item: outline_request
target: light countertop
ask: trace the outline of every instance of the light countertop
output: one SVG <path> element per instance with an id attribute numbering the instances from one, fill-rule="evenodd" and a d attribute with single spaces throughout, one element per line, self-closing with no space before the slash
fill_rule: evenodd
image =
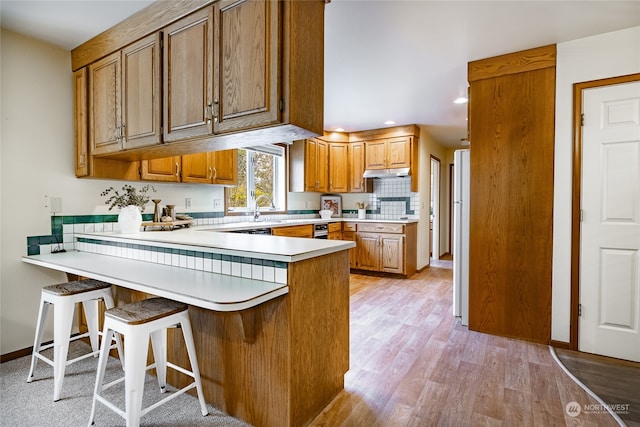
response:
<path id="1" fill-rule="evenodd" d="M 301 238 L 221 232 L 215 231 L 209 228 L 187 228 L 170 231 L 152 231 L 129 234 L 124 234 L 113 232 L 75 233 L 75 238 L 83 238 L 161 247 L 207 251 L 224 254 L 287 262 L 295 262 L 349 249 L 355 247 L 355 243 L 351 241 Z"/>
<path id="2" fill-rule="evenodd" d="M 104 255 L 83 252 L 72 251 L 63 253 L 36 255 L 22 257 L 24 262 L 55 270 L 91 278 L 127 288 L 179 301 L 203 308 L 218 311 L 239 311 L 255 306 L 288 293 L 289 289 L 287 285 L 196 270 Z"/>

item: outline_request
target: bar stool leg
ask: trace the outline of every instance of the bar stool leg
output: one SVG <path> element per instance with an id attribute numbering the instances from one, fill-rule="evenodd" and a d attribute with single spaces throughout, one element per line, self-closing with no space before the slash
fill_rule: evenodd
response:
<path id="1" fill-rule="evenodd" d="M 202 415 L 204 416 L 208 415 L 208 409 L 207 409 L 203 394 L 202 385 L 196 353 L 191 325 L 187 314 L 185 313 L 186 320 L 181 322 L 182 331 L 188 354 L 191 366 L 191 370 L 194 376 L 194 380 L 196 384 L 196 388 Z"/>
<path id="2" fill-rule="evenodd" d="M 38 357 L 37 359 L 36 355 L 40 350 L 42 341 L 42 337 L 44 330 L 44 324 L 46 320 L 47 315 L 50 304 L 44 300 L 44 297 L 41 297 L 41 301 L 39 309 L 37 325 L 36 326 L 36 331 L 33 348 L 31 362 L 30 370 L 27 378 L 27 382 L 31 382 L 33 378 L 33 374 L 37 363 Z"/>
<path id="3" fill-rule="evenodd" d="M 125 362 L 125 390 L 126 412 L 126 427 L 135 427 L 139 426 L 141 415 L 144 387 L 149 338 L 148 332 L 142 333 L 137 333 L 131 329 L 124 331 L 125 339 L 125 352 L 127 355 Z"/>
<path id="4" fill-rule="evenodd" d="M 151 339 L 154 359 L 157 378 L 161 393 L 165 393 L 166 391 L 167 352 L 167 333 L 165 328 L 151 332 Z"/>
<path id="5" fill-rule="evenodd" d="M 59 300 L 54 311 L 54 397 L 53 401 L 59 401 L 65 373 L 67 356 L 69 347 L 69 338 L 71 333 L 72 319 L 74 312 L 74 303 L 70 304 Z"/>
<path id="6" fill-rule="evenodd" d="M 108 340 L 105 341 L 105 337 L 103 335 L 103 341 L 101 342 L 108 343 L 110 347 L 112 339 L 115 339 L 118 353 L 118 357 L 121 363 L 122 368 L 124 369 L 124 355 L 121 335 L 118 333 L 114 333 L 114 336 Z M 107 310 L 111 308 L 115 307 L 113 298 L 110 293 L 103 297 L 104 302 Z M 104 324 L 103 327 L 104 330 Z"/>
<path id="7" fill-rule="evenodd" d="M 93 352 L 99 351 L 98 333 L 99 329 L 98 320 L 98 300 L 83 301 L 82 303 L 88 329 L 91 347 Z"/>
<path id="8" fill-rule="evenodd" d="M 109 355 L 109 345 L 103 345 L 100 351 L 99 359 L 96 374 L 96 378 L 89 422 L 89 426 L 93 425 L 95 416 L 96 404 L 96 397 L 101 393 L 107 362 Z M 107 321 L 103 328 L 103 343 L 110 343 L 116 333 L 108 327 Z M 118 354 L 122 357 L 122 353 Z"/>

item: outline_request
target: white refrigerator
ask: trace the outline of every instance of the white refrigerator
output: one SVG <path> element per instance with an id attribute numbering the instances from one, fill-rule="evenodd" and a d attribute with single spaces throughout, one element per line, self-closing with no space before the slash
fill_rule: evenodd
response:
<path id="1" fill-rule="evenodd" d="M 469 220 L 470 154 L 469 149 L 454 151 L 454 181 L 453 204 L 453 313 L 457 317 L 461 317 L 461 325 L 468 325 L 469 289 Z"/>

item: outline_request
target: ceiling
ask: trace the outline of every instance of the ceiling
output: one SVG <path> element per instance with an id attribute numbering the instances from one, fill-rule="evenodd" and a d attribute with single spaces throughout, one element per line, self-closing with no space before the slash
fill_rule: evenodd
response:
<path id="1" fill-rule="evenodd" d="M 453 100 L 467 91 L 466 72 L 469 61 L 540 46 L 567 41 L 640 25 L 640 1 L 476 1 L 333 0 L 325 6 L 325 130 L 334 130 L 339 127 L 348 132 L 387 127 L 384 122 L 392 119 L 397 125 L 412 124 L 423 125 L 436 141 L 445 146 L 459 146 L 466 133 L 466 105 L 453 104 Z M 0 16 L 2 27 L 46 41 L 69 50 L 79 45 L 147 5 L 153 1 L 87 0 L 12 1 L 2 0 L 0 4 Z"/>

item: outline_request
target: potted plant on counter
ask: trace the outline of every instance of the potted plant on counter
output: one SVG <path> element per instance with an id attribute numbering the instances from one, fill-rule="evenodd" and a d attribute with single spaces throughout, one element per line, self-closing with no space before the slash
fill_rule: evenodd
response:
<path id="1" fill-rule="evenodd" d="M 142 187 L 139 191 L 130 184 L 125 184 L 120 192 L 111 186 L 101 193 L 101 196 L 109 196 L 105 203 L 109 205 L 109 211 L 116 207 L 120 209 L 118 217 L 118 223 L 120 228 L 120 232 L 124 234 L 130 234 L 139 232 L 142 222 L 142 212 L 150 199 L 146 192 L 152 191 L 156 191 L 152 186 L 148 184 Z"/>

